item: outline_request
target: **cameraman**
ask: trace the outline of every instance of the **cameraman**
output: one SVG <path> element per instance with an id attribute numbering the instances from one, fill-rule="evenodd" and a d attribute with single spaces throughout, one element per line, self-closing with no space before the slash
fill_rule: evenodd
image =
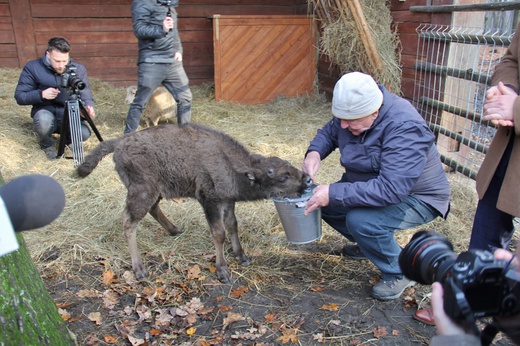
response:
<path id="1" fill-rule="evenodd" d="M 61 133 L 65 104 L 69 96 L 66 87 L 62 87 L 62 74 L 72 67 L 76 67 L 77 77 L 81 79 L 86 85 L 84 89 L 80 91 L 80 96 L 85 105 L 86 110 L 91 119 L 95 116 L 93 99 L 85 67 L 81 64 L 70 60 L 69 55 L 71 47 L 68 41 L 62 37 L 53 37 L 48 42 L 48 46 L 43 57 L 29 62 L 23 67 L 15 92 L 14 97 L 19 105 L 32 105 L 31 116 L 33 118 L 34 128 L 39 137 L 39 143 L 48 159 L 56 159 L 57 155 L 54 145 L 53 133 Z M 87 140 L 91 134 L 89 127 L 82 120 L 81 129 L 83 141 Z"/>
<path id="2" fill-rule="evenodd" d="M 442 284 L 438 282 L 434 282 L 432 286 L 432 307 L 434 319 L 438 334 L 432 338 L 430 345 L 432 346 L 452 344 L 453 345 L 481 345 L 481 340 L 468 329 L 456 323 L 448 317 L 444 309 L 443 302 L 443 297 L 444 293 Z M 494 318 L 494 321 L 499 329 L 512 339 L 516 345 L 520 345 L 520 315 L 516 315 L 511 317 Z M 502 249 L 497 249 L 494 254 L 495 259 L 509 261 L 513 256 L 512 252 Z M 520 265 L 519 261 L 520 251 L 520 247 L 517 247 L 516 256 L 512 263 L 520 273 Z M 486 296 L 481 299 L 488 299 Z"/>
<path id="3" fill-rule="evenodd" d="M 177 18 L 177 13 L 171 0 L 133 0 L 131 7 L 134 34 L 138 40 L 139 53 L 138 60 L 138 86 L 134 100 L 130 106 L 127 116 L 124 134 L 135 132 L 138 128 L 142 113 L 155 89 L 161 84 L 172 94 L 177 103 L 177 121 L 179 125 L 190 122 L 191 114 L 192 95 L 189 85 L 189 80 L 183 66 L 182 59 L 183 50 L 178 31 Z"/>

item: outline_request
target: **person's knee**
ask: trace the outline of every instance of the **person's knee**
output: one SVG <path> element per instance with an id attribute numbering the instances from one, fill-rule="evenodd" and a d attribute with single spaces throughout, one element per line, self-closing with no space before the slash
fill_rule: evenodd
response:
<path id="1" fill-rule="evenodd" d="M 33 122 L 35 131 L 40 135 L 49 135 L 53 133 L 55 129 L 56 123 L 55 116 L 51 112 L 44 110 L 36 112 L 33 118 Z"/>
<path id="2" fill-rule="evenodd" d="M 82 124 L 81 131 L 82 137 L 82 141 L 86 141 L 91 135 L 91 131 L 90 130 L 86 125 Z"/>

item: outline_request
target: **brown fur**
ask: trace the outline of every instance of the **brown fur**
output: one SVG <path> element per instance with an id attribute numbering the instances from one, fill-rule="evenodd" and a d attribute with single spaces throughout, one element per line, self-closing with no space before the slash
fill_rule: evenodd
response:
<path id="1" fill-rule="evenodd" d="M 83 178 L 90 174 L 103 157 L 113 152 L 115 168 L 128 191 L 125 209 L 123 213 L 123 224 L 136 277 L 140 279 L 148 275 L 137 248 L 136 233 L 138 223 L 148 212 L 172 235 L 180 234 L 180 230 L 168 220 L 159 207 L 160 200 L 187 197 L 196 198 L 204 210 L 216 251 L 217 276 L 223 283 L 231 283 L 231 277 L 224 255 L 225 230 L 227 229 L 235 256 L 240 264 L 249 264 L 249 259 L 245 254 L 239 240 L 237 222 L 235 215 L 235 202 L 284 197 L 297 197 L 312 184 L 311 178 L 293 166 L 288 162 L 277 157 L 266 157 L 251 153 L 235 140 L 223 133 L 205 126 L 192 123 L 183 126 L 171 125 L 159 125 L 119 138 L 102 142 L 85 159 L 84 163 L 77 168 L 78 175 Z"/>
<path id="2" fill-rule="evenodd" d="M 163 86 L 159 86 L 152 94 L 145 108 L 142 113 L 141 120 L 146 123 L 146 127 L 157 126 L 160 121 L 167 121 L 175 117 L 177 113 L 177 105 L 175 100 L 169 91 Z M 125 103 L 130 104 L 133 102 L 138 87 L 134 85 L 127 88 L 127 92 L 125 100 Z"/>

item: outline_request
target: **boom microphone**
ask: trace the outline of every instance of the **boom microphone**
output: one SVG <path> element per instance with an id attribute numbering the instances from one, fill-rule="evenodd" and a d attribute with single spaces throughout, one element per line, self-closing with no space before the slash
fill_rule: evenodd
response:
<path id="1" fill-rule="evenodd" d="M 48 225 L 58 217 L 64 209 L 65 203 L 65 194 L 63 189 L 57 181 L 50 177 L 44 175 L 34 174 L 16 178 L 4 185 L 0 187 L 0 196 L 4 202 L 12 225 L 15 232 L 36 229 Z"/>

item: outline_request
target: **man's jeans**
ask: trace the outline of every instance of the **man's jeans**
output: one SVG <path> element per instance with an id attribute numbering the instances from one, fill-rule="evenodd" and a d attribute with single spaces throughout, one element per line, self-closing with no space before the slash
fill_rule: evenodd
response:
<path id="1" fill-rule="evenodd" d="M 43 109 L 38 111 L 34 114 L 33 121 L 35 131 L 39 137 L 39 142 L 41 149 L 45 149 L 54 145 L 54 140 L 52 137 L 52 133 L 61 133 L 61 123 L 58 123 L 53 113 L 47 110 Z M 83 141 L 87 140 L 90 136 L 91 132 L 88 126 L 82 121 L 81 124 L 82 139 Z"/>
<path id="2" fill-rule="evenodd" d="M 381 271 L 382 279 L 386 281 L 401 279 L 403 275 L 398 263 L 398 259 L 401 249 L 395 240 L 394 235 L 395 231 L 408 229 L 428 223 L 440 215 L 437 210 L 413 196 L 409 196 L 400 204 L 381 207 L 333 208 L 328 206 L 322 208 L 322 219 L 352 242 L 356 242 L 364 254 Z"/>
<path id="3" fill-rule="evenodd" d="M 192 94 L 189 85 L 189 80 L 186 74 L 181 61 L 177 61 L 173 63 L 140 63 L 138 67 L 138 88 L 134 100 L 130 106 L 127 116 L 124 134 L 135 132 L 138 128 L 142 113 L 146 106 L 152 94 L 161 83 L 173 96 L 177 103 L 177 123 L 181 125 L 190 122 L 191 118 L 191 114 Z"/>

